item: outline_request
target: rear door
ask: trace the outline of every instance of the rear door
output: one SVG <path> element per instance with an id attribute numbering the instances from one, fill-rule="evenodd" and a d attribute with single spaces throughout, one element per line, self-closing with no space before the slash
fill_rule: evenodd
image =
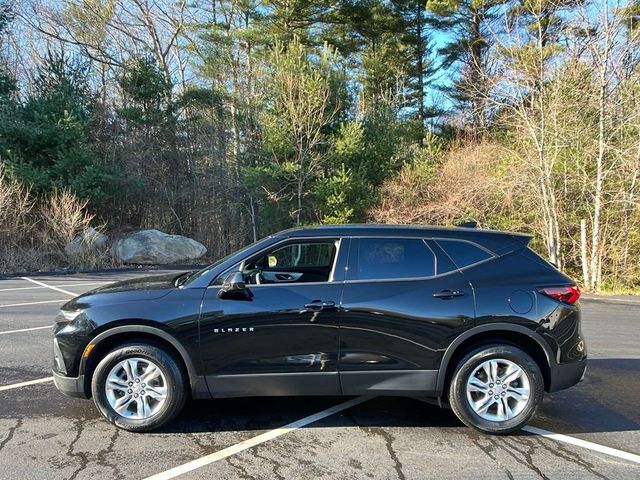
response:
<path id="1" fill-rule="evenodd" d="M 433 251 L 423 238 L 391 237 L 362 237 L 352 239 L 340 317 L 340 336 L 339 365 L 341 386 L 344 394 L 357 395 L 369 392 L 385 394 L 427 394 L 435 392 L 438 368 L 446 346 L 457 336 L 472 325 L 474 320 L 474 306 L 472 290 L 464 275 L 452 265 L 447 256 L 437 260 Z"/>

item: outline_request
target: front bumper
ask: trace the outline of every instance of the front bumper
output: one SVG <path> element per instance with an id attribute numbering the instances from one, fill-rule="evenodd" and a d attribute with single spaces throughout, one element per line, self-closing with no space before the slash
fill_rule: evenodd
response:
<path id="1" fill-rule="evenodd" d="M 85 379 L 83 374 L 77 377 L 67 377 L 55 371 L 52 371 L 54 383 L 58 390 L 67 396 L 77 398 L 81 398 L 86 399 L 90 397 L 85 390 Z"/>
<path id="2" fill-rule="evenodd" d="M 587 364 L 587 360 L 585 357 L 583 360 L 575 362 L 557 364 L 553 369 L 551 373 L 549 392 L 554 392 L 568 388 L 582 381 L 586 373 Z"/>

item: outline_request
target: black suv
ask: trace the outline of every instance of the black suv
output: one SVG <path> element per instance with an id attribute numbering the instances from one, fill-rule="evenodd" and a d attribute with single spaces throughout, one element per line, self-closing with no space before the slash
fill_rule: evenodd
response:
<path id="1" fill-rule="evenodd" d="M 315 395 L 421 395 L 449 404 L 463 423 L 486 432 L 505 433 L 520 429 L 531 417 L 545 394 L 572 386 L 582 379 L 586 368 L 586 350 L 580 324 L 579 291 L 572 280 L 527 248 L 530 236 L 469 228 L 350 225 L 291 229 L 266 238 L 198 272 L 149 277 L 117 283 L 86 293 L 65 304 L 55 321 L 53 370 L 56 386 L 65 394 L 86 398 L 93 396 L 96 406 L 109 421 L 129 431 L 149 431 L 167 422 L 179 412 L 188 396 L 199 399 L 244 396 Z"/>

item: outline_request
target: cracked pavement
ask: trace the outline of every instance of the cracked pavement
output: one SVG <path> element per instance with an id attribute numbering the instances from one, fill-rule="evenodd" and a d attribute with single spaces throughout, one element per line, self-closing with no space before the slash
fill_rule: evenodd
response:
<path id="1" fill-rule="evenodd" d="M 191 472 L 179 478 L 262 479 L 428 479 L 435 478 L 532 479 L 640 479 L 640 464 L 524 432 L 506 437 L 488 436 L 464 427 L 449 410 L 439 408 L 416 398 L 375 398 L 334 415 Z M 119 430 L 102 419 L 90 401 L 66 398 L 50 383 L 43 383 L 0 392 L 0 479 L 141 479 L 238 443 L 344 401 L 336 397 L 232 399 L 190 402 L 178 419 L 165 428 L 150 434 L 135 434 Z M 584 328 L 591 357 L 585 381 L 571 389 L 548 396 L 531 425 L 544 429 L 640 455 L 640 304 L 582 301 Z M 57 291 L 34 287 L 22 279 L 0 280 L 0 331 L 50 325 L 59 306 L 67 299 Z M 0 335 L 0 386 L 49 377 L 51 332 L 46 329 Z M 128 272 L 37 277 L 42 281 L 79 294 L 94 287 L 81 284 L 117 280 L 145 274 Z M 49 303 L 1 308 L 9 305 L 44 301 Z"/>

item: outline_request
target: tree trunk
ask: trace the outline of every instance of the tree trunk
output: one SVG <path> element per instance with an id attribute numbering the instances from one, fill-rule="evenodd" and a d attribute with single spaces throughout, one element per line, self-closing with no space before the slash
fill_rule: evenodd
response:
<path id="1" fill-rule="evenodd" d="M 596 160 L 596 173 L 594 197 L 594 206 L 590 263 L 590 289 L 597 291 L 600 287 L 601 277 L 601 224 L 604 175 L 604 163 L 606 152 L 606 139 L 605 124 L 607 112 L 606 105 L 607 100 L 608 66 L 610 47 L 609 15 L 608 0 L 605 0 L 603 30 L 605 37 L 605 42 L 602 62 L 600 66 L 599 79 L 598 112 L 598 152 Z"/>
<path id="2" fill-rule="evenodd" d="M 472 10 L 470 49 L 471 63 L 470 67 L 471 73 L 470 78 L 471 88 L 475 91 L 480 90 L 483 94 L 471 93 L 471 102 L 473 125 L 473 136 L 474 140 L 478 141 L 484 129 L 483 110 L 484 103 L 483 98 L 485 93 L 482 87 L 483 66 L 482 49 L 482 40 L 481 25 L 482 17 L 479 10 Z"/>
<path id="3" fill-rule="evenodd" d="M 303 189 L 304 185 L 302 172 L 298 177 L 297 188 L 297 199 L 296 222 L 296 226 L 300 226 L 301 224 L 302 199 L 303 193 Z"/>
<path id="4" fill-rule="evenodd" d="M 587 248 L 587 241 L 586 220 L 581 218 L 580 223 L 580 250 L 582 270 L 583 280 L 583 284 L 586 288 L 589 284 L 589 270 Z"/>
<path id="5" fill-rule="evenodd" d="M 416 53 L 418 82 L 418 112 L 422 129 L 424 129 L 426 117 L 425 106 L 424 79 L 424 60 L 425 48 L 423 34 L 424 27 L 423 14 L 425 5 L 425 1 L 419 1 L 418 3 L 416 19 Z M 422 146 L 424 141 L 421 135 L 420 140 Z"/>
<path id="6" fill-rule="evenodd" d="M 257 219 L 256 221 L 257 216 L 255 206 L 255 202 L 253 196 L 254 195 L 249 194 L 250 208 L 250 213 L 251 223 L 253 242 L 256 242 L 258 238 L 257 231 Z"/>

